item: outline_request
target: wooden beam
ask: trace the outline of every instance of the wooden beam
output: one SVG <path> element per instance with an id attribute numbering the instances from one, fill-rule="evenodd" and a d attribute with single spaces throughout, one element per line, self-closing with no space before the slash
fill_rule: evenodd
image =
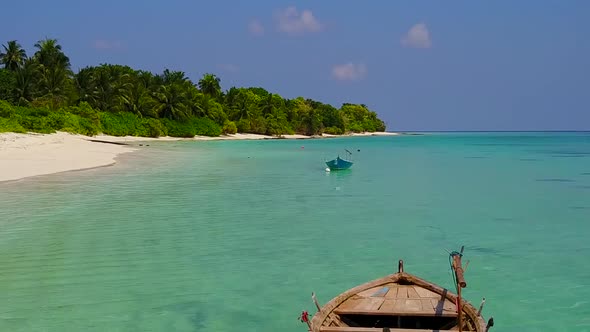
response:
<path id="1" fill-rule="evenodd" d="M 461 288 L 465 288 L 467 285 L 464 276 L 464 272 L 461 261 L 461 256 L 459 255 L 454 255 L 453 258 L 453 265 L 456 275 L 457 282 L 458 284 Z"/>
<path id="2" fill-rule="evenodd" d="M 382 332 L 383 328 L 358 327 L 336 327 L 330 326 L 332 327 L 321 327 L 319 332 Z M 450 330 L 437 330 L 439 329 L 434 330 L 430 329 L 407 329 L 393 328 L 389 328 L 389 332 L 437 332 L 452 331 Z M 472 331 L 465 331 L 468 332 L 474 332 Z"/>
<path id="3" fill-rule="evenodd" d="M 438 312 L 427 310 L 429 311 L 384 311 L 370 310 L 348 309 L 336 309 L 332 312 L 339 315 L 363 315 L 386 316 L 405 316 L 428 317 L 457 317 L 457 312 L 454 311 Z"/>

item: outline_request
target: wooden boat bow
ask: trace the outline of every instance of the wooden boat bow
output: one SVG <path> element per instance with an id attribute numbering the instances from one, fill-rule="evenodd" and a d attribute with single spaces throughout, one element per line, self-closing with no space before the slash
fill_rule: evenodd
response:
<path id="1" fill-rule="evenodd" d="M 469 332 L 486 332 L 493 324 L 493 318 L 487 326 L 481 314 L 481 307 L 479 311 L 468 302 L 463 302 L 460 296 L 460 289 L 466 286 L 463 269 L 461 263 L 462 250 L 459 256 L 452 256 L 452 265 L 457 283 L 457 294 L 437 285 L 404 271 L 402 259 L 398 264 L 398 272 L 366 283 L 352 288 L 337 296 L 321 307 L 314 293 L 312 297 L 318 310 L 308 322 L 309 331 L 316 332 L 375 332 L 379 331 L 402 332 L 417 332 L 454 330 Z"/>

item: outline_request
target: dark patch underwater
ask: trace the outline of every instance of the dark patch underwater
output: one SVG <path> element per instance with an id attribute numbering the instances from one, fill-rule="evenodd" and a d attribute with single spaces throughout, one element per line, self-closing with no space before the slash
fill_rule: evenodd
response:
<path id="1" fill-rule="evenodd" d="M 562 178 L 540 178 L 542 179 L 537 179 L 534 181 L 541 182 L 564 182 L 562 183 L 569 182 L 576 182 L 575 180 Z"/>

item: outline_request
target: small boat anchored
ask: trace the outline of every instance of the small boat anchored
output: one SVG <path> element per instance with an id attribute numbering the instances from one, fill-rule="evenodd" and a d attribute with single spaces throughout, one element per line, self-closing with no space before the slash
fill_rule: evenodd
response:
<path id="1" fill-rule="evenodd" d="M 338 154 L 337 158 L 326 162 L 326 164 L 330 170 L 342 170 L 349 169 L 353 164 L 354 163 L 350 160 L 352 159 L 352 154 L 349 150 L 345 149 L 345 150 L 349 156 L 348 159 L 342 159 Z"/>
<path id="2" fill-rule="evenodd" d="M 323 306 L 319 306 L 315 293 L 311 295 L 317 309 L 311 320 L 307 311 L 303 311 L 299 319 L 307 324 L 309 331 L 316 332 L 440 332 L 448 331 L 471 332 L 487 332 L 494 324 L 493 317 L 486 323 L 481 314 L 485 301 L 485 297 L 478 310 L 461 298 L 461 289 L 466 287 L 461 259 L 464 247 L 458 252 L 451 252 L 449 259 L 457 294 L 453 294 L 448 290 L 404 271 L 403 260 L 399 261 L 398 272 L 355 287 L 337 296 Z"/>

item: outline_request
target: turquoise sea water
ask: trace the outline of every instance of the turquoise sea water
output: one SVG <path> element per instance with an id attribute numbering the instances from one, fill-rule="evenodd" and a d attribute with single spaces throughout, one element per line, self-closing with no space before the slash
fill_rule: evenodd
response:
<path id="1" fill-rule="evenodd" d="M 475 306 L 486 296 L 485 319 L 493 315 L 496 325 L 491 331 L 590 331 L 590 133 L 435 133 L 418 136 L 348 138 L 312 140 L 183 142 L 154 143 L 133 154 L 124 155 L 114 167 L 52 175 L 0 184 L 0 331 L 307 331 L 297 317 L 304 309 L 314 313 L 310 295 L 314 290 L 321 304 L 352 286 L 395 272 L 398 258 L 405 261 L 406 270 L 446 287 L 452 287 L 447 251 L 465 245 L 467 287 L 463 293 Z M 323 161 L 346 148 L 354 152 L 355 165 L 350 171 L 325 173 Z"/>

